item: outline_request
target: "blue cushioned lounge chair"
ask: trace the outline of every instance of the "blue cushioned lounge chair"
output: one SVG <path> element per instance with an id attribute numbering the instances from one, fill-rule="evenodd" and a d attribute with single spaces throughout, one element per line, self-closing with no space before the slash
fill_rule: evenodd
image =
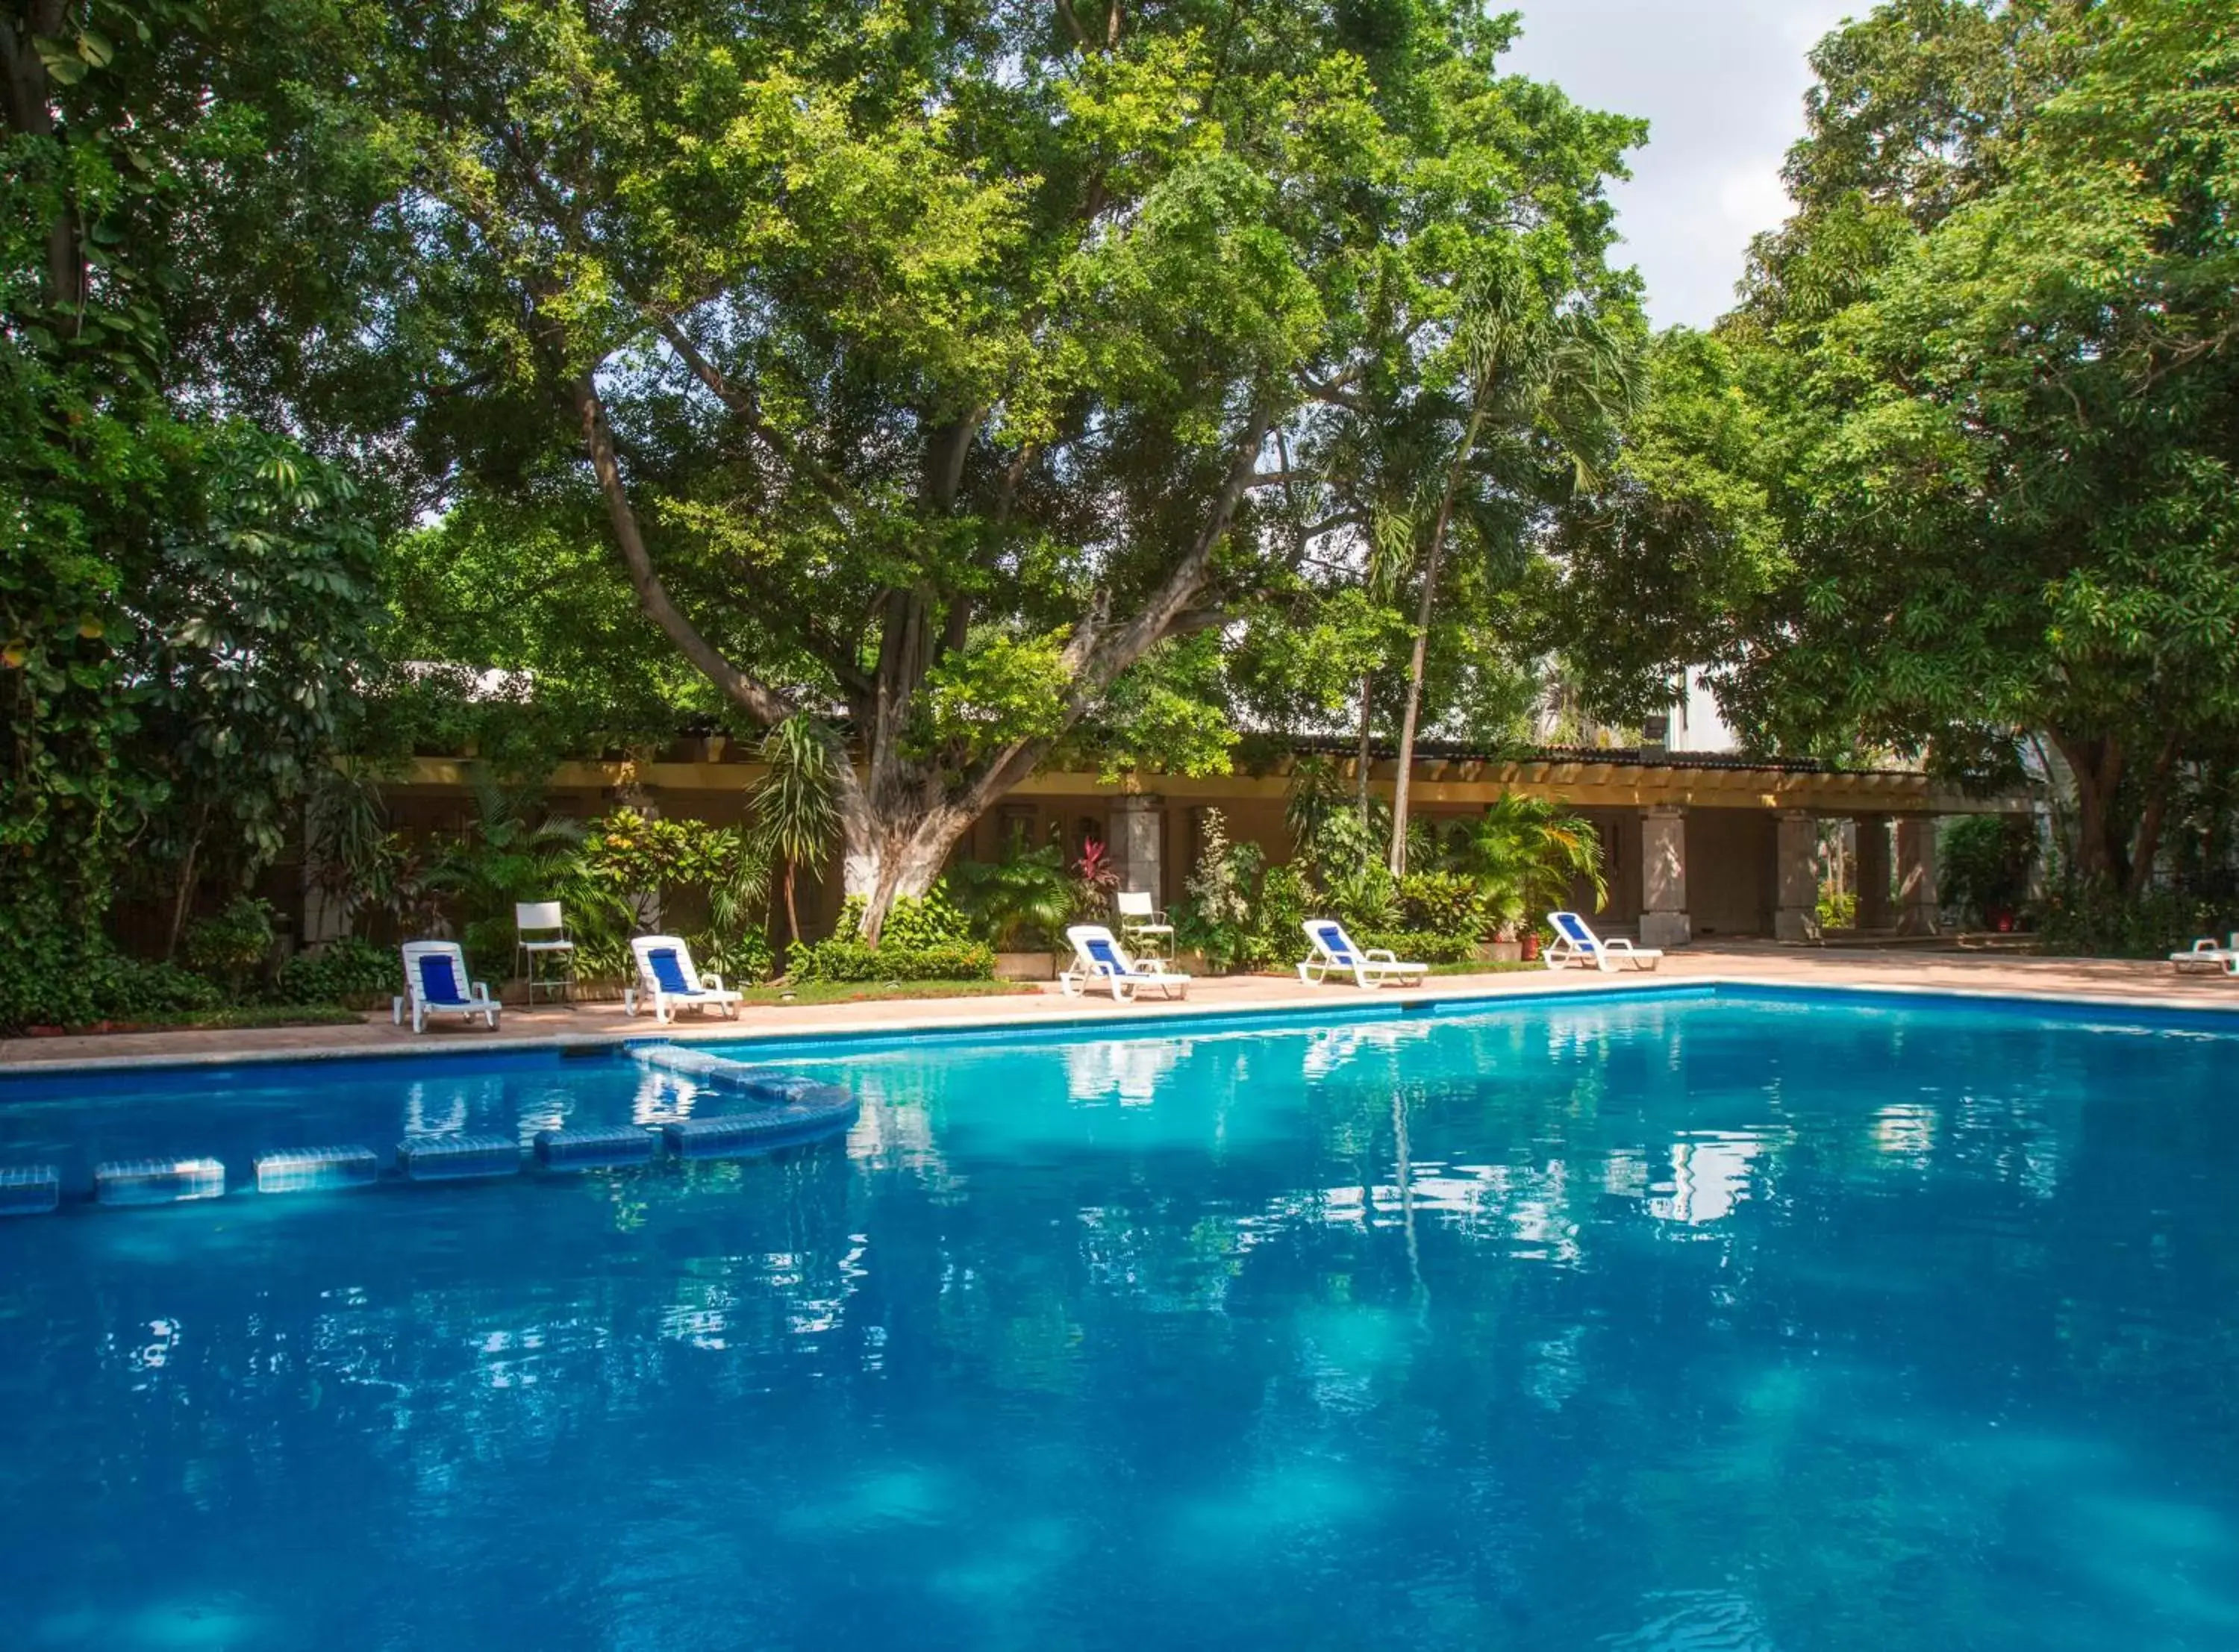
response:
<path id="1" fill-rule="evenodd" d="M 688 945 L 677 936 L 657 935 L 634 938 L 631 943 L 638 967 L 638 985 L 624 992 L 625 1012 L 634 1017 L 641 998 L 649 1002 L 657 1024 L 668 1024 L 678 1008 L 719 1009 L 735 1020 L 741 995 L 725 988 L 721 975 L 713 972 L 702 973 L 694 969 Z"/>
<path id="2" fill-rule="evenodd" d="M 1557 937 L 1544 956 L 1548 969 L 1557 969 L 1576 962 L 1609 973 L 1624 968 L 1654 972 L 1664 956 L 1662 950 L 1639 947 L 1623 937 L 1607 940 L 1598 938 L 1578 913 L 1558 911 L 1548 913 L 1549 922 Z"/>
<path id="3" fill-rule="evenodd" d="M 1192 978 L 1188 974 L 1171 970 L 1159 959 L 1132 959 L 1106 927 L 1092 924 L 1070 926 L 1066 933 L 1075 954 L 1073 967 L 1060 973 L 1060 986 L 1067 996 L 1080 996 L 1092 987 L 1106 986 L 1117 1001 L 1130 1002 L 1139 987 L 1156 986 L 1163 997 L 1185 997 Z"/>
<path id="4" fill-rule="evenodd" d="M 1419 985 L 1429 973 L 1426 964 L 1399 960 L 1390 949 L 1357 947 L 1339 921 L 1332 919 L 1309 919 L 1301 925 L 1313 953 L 1297 966 L 1301 983 L 1312 984 L 1326 979 L 1331 974 L 1351 975 L 1359 987 L 1366 988 L 1393 985 L 1406 986 Z"/>
<path id="5" fill-rule="evenodd" d="M 401 1025 L 409 1010 L 411 1026 L 415 1033 L 424 1032 L 427 1017 L 433 1012 L 455 1012 L 469 1020 L 481 1015 L 492 1031 L 498 1027 L 501 1005 L 490 994 L 487 983 L 468 980 L 466 959 L 462 946 L 452 941 L 423 940 L 406 944 L 401 948 L 406 992 L 392 999 L 392 1020 Z"/>

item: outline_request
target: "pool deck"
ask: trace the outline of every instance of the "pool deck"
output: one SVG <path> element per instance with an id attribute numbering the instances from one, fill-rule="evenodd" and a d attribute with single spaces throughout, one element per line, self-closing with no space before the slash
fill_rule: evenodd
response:
<path id="1" fill-rule="evenodd" d="M 1659 985 L 1723 983 L 2033 998 L 2143 1008 L 2225 1009 L 2239 1014 L 2239 979 L 2219 973 L 2179 973 L 2164 963 L 1972 953 L 1951 948 L 1819 949 L 1728 943 L 1673 952 L 1656 973 L 1601 974 L 1580 969 L 1433 977 L 1423 988 L 1366 993 L 1349 984 L 1303 986 L 1292 977 L 1254 976 L 1199 979 L 1185 1001 L 1116 1005 L 1108 998 L 1065 998 L 1054 985 L 1014 996 L 747 1006 L 736 1022 L 689 1015 L 665 1031 L 611 1003 L 506 1009 L 498 1034 L 448 1018 L 417 1037 L 378 1014 L 350 1025 L 99 1034 L 0 1040 L 0 1072 L 318 1058 L 468 1048 L 528 1048 L 666 1036 L 707 1042 L 1005 1025 L 1151 1020 L 1174 1014 L 1279 1010 L 1434 998 L 1490 998 L 1626 992 Z"/>

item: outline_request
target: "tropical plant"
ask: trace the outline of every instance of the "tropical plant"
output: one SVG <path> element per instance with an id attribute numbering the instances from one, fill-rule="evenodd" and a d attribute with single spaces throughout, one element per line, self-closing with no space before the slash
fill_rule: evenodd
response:
<path id="1" fill-rule="evenodd" d="M 1488 806 L 1479 819 L 1464 823 L 1455 836 L 1455 865 L 1478 883 L 1495 922 L 1505 932 L 1568 903 L 1572 885 L 1583 879 L 1591 888 L 1597 912 L 1607 903 L 1608 889 L 1598 835 L 1591 824 L 1551 799 L 1508 793 Z"/>
<path id="2" fill-rule="evenodd" d="M 1001 857 L 992 862 L 960 862 L 946 875 L 954 886 L 957 902 L 973 920 L 982 939 L 999 950 L 1055 947 L 1081 899 L 1081 881 L 1066 865 L 1061 847 L 1054 844 L 1028 848 L 1023 827 L 1015 827 L 1007 841 Z"/>
<path id="3" fill-rule="evenodd" d="M 814 873 L 826 863 L 839 826 L 835 773 L 847 762 L 832 733 L 807 715 L 797 713 L 773 726 L 761 741 L 760 754 L 767 770 L 748 799 L 752 838 L 764 858 L 782 866 L 782 890 L 789 937 L 802 936 L 795 898 L 796 874 L 803 866 Z"/>
<path id="4" fill-rule="evenodd" d="M 2027 901 L 2040 847 L 2036 819 L 2027 816 L 1975 815 L 1951 821 L 1941 833 L 1937 845 L 1939 905 L 1969 915 L 1975 922 L 1992 922 L 2001 914 L 2016 915 Z"/>
<path id="5" fill-rule="evenodd" d="M 398 952 L 347 934 L 289 959 L 276 977 L 273 996 L 284 1004 L 343 1004 L 356 1007 L 371 1007 L 402 989 L 402 979 Z"/>
<path id="6" fill-rule="evenodd" d="M 1072 867 L 1074 884 L 1073 912 L 1076 922 L 1103 922 L 1112 915 L 1113 898 L 1120 888 L 1120 876 L 1111 859 L 1108 846 L 1097 839 L 1085 840 L 1080 855 Z"/>
<path id="7" fill-rule="evenodd" d="M 184 931 L 184 952 L 192 968 L 218 982 L 231 998 L 242 998 L 249 978 L 263 965 L 276 940 L 271 906 L 263 900 L 244 896 L 234 899 L 218 913 L 194 920 Z"/>
<path id="8" fill-rule="evenodd" d="M 1199 952 L 1214 972 L 1222 972 L 1252 961 L 1252 940 L 1258 927 L 1254 912 L 1266 857 L 1256 844 L 1231 842 L 1224 813 L 1209 807 L 1203 816 L 1199 860 L 1186 882 L 1186 896 L 1172 911 L 1177 945 Z"/>

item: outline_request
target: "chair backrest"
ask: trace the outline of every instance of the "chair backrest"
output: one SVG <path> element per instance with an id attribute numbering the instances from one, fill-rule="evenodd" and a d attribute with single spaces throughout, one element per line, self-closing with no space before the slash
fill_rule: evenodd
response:
<path id="1" fill-rule="evenodd" d="M 515 904 L 516 930 L 523 932 L 564 930 L 564 922 L 561 903 L 554 900 Z"/>
<path id="2" fill-rule="evenodd" d="M 1133 972 L 1126 956 L 1107 928 L 1101 926 L 1085 925 L 1071 926 L 1067 931 L 1067 937 L 1080 958 L 1093 973 L 1126 976 Z"/>
<path id="3" fill-rule="evenodd" d="M 672 936 L 636 937 L 632 943 L 646 985 L 666 994 L 681 995 L 696 994 L 701 989 L 688 947 L 681 939 Z"/>
<path id="4" fill-rule="evenodd" d="M 1549 921 L 1564 938 L 1578 946 L 1590 950 L 1598 950 L 1598 939 L 1578 914 L 1570 912 L 1553 912 L 1549 914 Z"/>
<path id="5" fill-rule="evenodd" d="M 1348 965 L 1356 962 L 1359 955 L 1339 922 L 1334 919 L 1308 920 L 1306 926 L 1310 938 L 1333 962 Z"/>
<path id="6" fill-rule="evenodd" d="M 454 1004 L 468 1002 L 465 959 L 462 950 L 455 942 L 424 941 L 406 944 L 402 950 L 407 977 L 422 1004 Z"/>
<path id="7" fill-rule="evenodd" d="M 1154 911 L 1153 898 L 1148 891 L 1120 891 L 1115 894 L 1115 905 L 1118 914 L 1123 918 L 1149 918 Z"/>

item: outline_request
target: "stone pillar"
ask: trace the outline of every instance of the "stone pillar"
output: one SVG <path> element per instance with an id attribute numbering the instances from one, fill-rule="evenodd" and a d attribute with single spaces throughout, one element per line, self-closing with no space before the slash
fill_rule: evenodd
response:
<path id="1" fill-rule="evenodd" d="M 1687 908 L 1685 819 L 1683 809 L 1660 806 L 1644 811 L 1642 820 L 1642 908 L 1639 921 L 1639 941 L 1644 946 L 1666 950 L 1687 945 L 1691 938 L 1691 922 Z"/>
<path id="2" fill-rule="evenodd" d="M 1856 926 L 1860 932 L 1890 928 L 1895 921 L 1890 901 L 1890 820 L 1886 815 L 1862 815 L 1856 818 L 1856 886 L 1857 897 Z"/>
<path id="3" fill-rule="evenodd" d="M 1166 904 L 1163 879 L 1164 799 L 1154 795 L 1128 795 L 1116 799 L 1112 809 L 1112 846 L 1121 890 L 1150 892 L 1155 906 Z"/>
<path id="4" fill-rule="evenodd" d="M 1900 934 L 1933 934 L 1938 932 L 1937 821 L 1933 816 L 1899 819 L 1896 833 L 1897 867 L 1896 923 Z"/>
<path id="5" fill-rule="evenodd" d="M 1817 909 L 1819 879 L 1817 819 L 1806 812 L 1784 812 L 1777 819 L 1776 841 L 1774 939 L 1785 943 L 1811 943 L 1820 939 Z"/>

